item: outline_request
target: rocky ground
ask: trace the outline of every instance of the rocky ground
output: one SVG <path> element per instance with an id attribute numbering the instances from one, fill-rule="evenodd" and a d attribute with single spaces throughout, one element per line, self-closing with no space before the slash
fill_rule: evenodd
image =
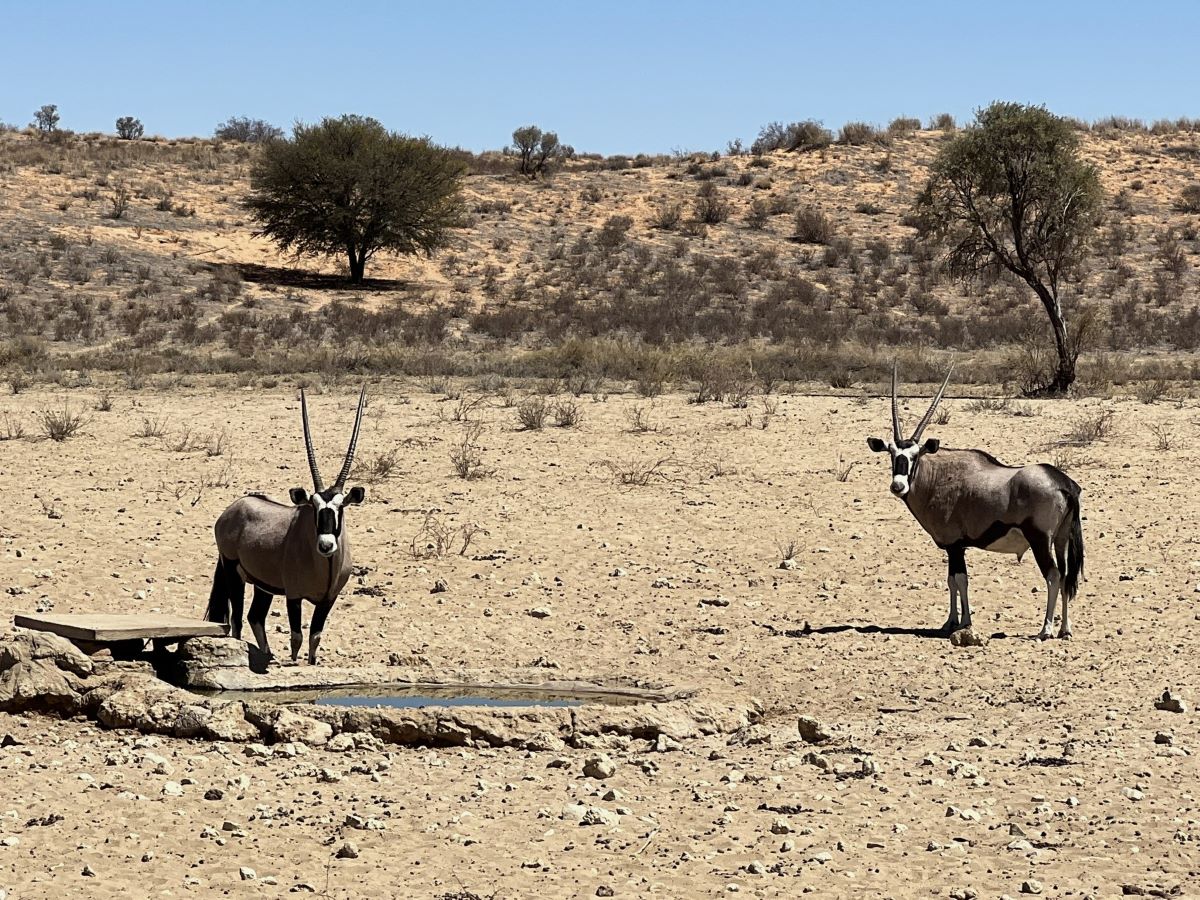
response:
<path id="1" fill-rule="evenodd" d="M 581 425 L 524 431 L 498 394 L 471 408 L 408 383 L 376 384 L 360 444 L 368 500 L 350 522 L 363 570 L 334 609 L 321 651 L 325 665 L 526 666 L 557 673 L 619 674 L 742 694 L 760 701 L 762 722 L 733 733 L 659 742 L 617 736 L 606 745 L 547 751 L 481 747 L 401 748 L 367 740 L 316 746 L 177 739 L 30 713 L 0 714 L 0 896 L 19 897 L 327 894 L 413 897 L 868 896 L 1180 896 L 1198 883 L 1197 718 L 1191 707 L 1199 553 L 1192 496 L 1196 403 L 1104 399 L 981 407 L 950 399 L 949 421 L 931 428 L 949 446 L 983 446 L 1008 462 L 1058 459 L 1083 486 L 1089 577 L 1073 610 L 1074 641 L 1038 643 L 1043 591 L 1032 560 L 970 555 L 973 607 L 985 647 L 958 648 L 928 630 L 945 620 L 944 560 L 888 490 L 886 469 L 863 440 L 888 428 L 886 401 L 872 398 L 753 397 L 747 409 L 668 398 L 550 398 L 580 404 Z M 201 613 L 214 560 L 210 526 L 223 506 L 247 489 L 282 494 L 306 479 L 295 390 L 237 391 L 206 386 L 116 394 L 108 411 L 95 410 L 101 391 L 24 391 L 3 404 L 30 436 L 0 442 L 6 504 L 0 572 L 2 614 L 26 610 Z M 345 444 L 357 390 L 347 384 L 311 398 L 321 459 L 332 470 Z M 64 407 L 86 414 L 84 431 L 62 443 L 37 438 L 39 411 Z M 449 459 L 465 436 L 457 416 L 478 419 L 479 478 L 459 479 Z M 1084 447 L 1059 442 L 1109 412 L 1107 435 Z M 285 646 L 282 608 L 269 621 L 276 652 Z M 1156 703 L 1168 687 L 1183 703 Z"/>

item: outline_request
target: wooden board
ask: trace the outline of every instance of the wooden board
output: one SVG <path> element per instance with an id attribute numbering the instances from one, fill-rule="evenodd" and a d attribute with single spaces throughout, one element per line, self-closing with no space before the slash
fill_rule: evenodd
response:
<path id="1" fill-rule="evenodd" d="M 16 614 L 13 623 L 18 627 L 54 633 L 72 640 L 99 642 L 111 642 L 141 639 L 177 639 L 200 636 L 222 636 L 226 633 L 223 624 L 178 616 L 157 614 Z"/>

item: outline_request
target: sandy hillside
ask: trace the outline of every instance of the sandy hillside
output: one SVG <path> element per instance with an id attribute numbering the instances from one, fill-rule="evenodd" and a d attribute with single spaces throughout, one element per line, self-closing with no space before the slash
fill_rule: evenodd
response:
<path id="1" fill-rule="evenodd" d="M 304 356 L 332 345 L 363 353 L 375 372 L 421 374 L 421 362 L 386 356 L 396 346 L 455 352 L 519 348 L 616 335 L 649 345 L 762 340 L 802 344 L 853 357 L 878 346 L 950 346 L 974 355 L 1036 343 L 1039 310 L 1028 288 L 1008 278 L 966 287 L 947 278 L 934 249 L 917 240 L 908 212 L 947 133 L 929 130 L 888 136 L 886 143 L 831 147 L 818 152 L 728 156 L 691 155 L 575 160 L 548 179 L 531 181 L 512 173 L 512 160 L 474 156 L 464 186 L 465 225 L 433 259 L 377 257 L 367 271 L 373 283 L 357 288 L 339 279 L 345 260 L 294 260 L 257 236 L 242 206 L 256 149 L 251 146 L 200 140 L 121 142 L 99 136 L 76 136 L 54 144 L 23 135 L 0 135 L 0 336 L 0 365 L 45 381 L 64 367 L 129 371 L 132 359 L 143 371 L 310 371 L 320 366 Z M 1200 147 L 1193 132 L 1152 133 L 1099 127 L 1081 134 L 1081 154 L 1097 167 L 1107 195 L 1106 214 L 1079 278 L 1063 288 L 1071 313 L 1086 307 L 1096 319 L 1081 368 L 1083 380 L 1110 381 L 1112 355 L 1200 349 L 1200 314 L 1195 313 L 1198 214 L 1182 202 L 1185 188 L 1197 182 Z M 823 217 L 827 231 L 817 238 L 796 239 L 798 214 Z M 1159 374 L 1189 379 L 1195 372 L 1172 358 L 1159 358 Z"/>
<path id="2" fill-rule="evenodd" d="M 946 618 L 944 560 L 888 490 L 886 467 L 864 444 L 888 428 L 886 400 L 869 398 L 752 397 L 748 408 L 626 396 L 580 400 L 581 426 L 518 431 L 515 411 L 495 396 L 476 408 L 485 478 L 456 478 L 447 457 L 465 430 L 453 419 L 458 402 L 394 380 L 375 386 L 360 445 L 369 502 L 352 516 L 357 559 L 368 569 L 335 606 L 321 651 L 327 664 L 386 663 L 390 654 L 423 658 L 431 667 L 531 665 L 739 690 L 762 701 L 764 723 L 747 734 L 696 739 L 661 754 L 637 740 L 609 751 L 618 768 L 604 783 L 581 775 L 589 751 L 423 750 L 249 758 L 241 746 L 138 736 L 34 716 L 0 716 L 0 775 L 0 891 L 9 897 L 272 896 L 311 890 L 334 897 L 671 897 L 760 896 L 995 897 L 1039 889 L 1044 896 L 1077 897 L 1194 889 L 1200 867 L 1196 714 L 1156 711 L 1153 700 L 1167 686 L 1193 699 L 1199 532 L 1194 511 L 1196 404 L 1098 400 L 1025 404 L 987 411 L 950 399 L 949 421 L 930 430 L 950 446 L 984 446 L 1008 462 L 1058 459 L 1083 486 L 1088 580 L 1073 610 L 1074 641 L 1035 641 L 1045 598 L 1033 562 L 969 555 L 976 626 L 994 638 L 983 649 L 957 649 L 927 632 Z M 30 389 L 4 400 L 0 431 L 27 435 L 0 442 L 5 504 L 0 610 L 200 612 L 213 566 L 212 521 L 227 502 L 251 488 L 279 494 L 307 479 L 294 388 L 236 390 L 203 385 L 114 394 L 111 411 L 93 410 L 99 391 Z M 312 398 L 320 458 L 333 470 L 347 438 L 356 390 L 348 382 Z M 425 508 L 453 529 L 472 521 L 481 528 L 466 555 L 413 558 Z M 816 715 L 834 735 L 819 751 L 838 765 L 858 760 L 862 776 L 839 778 L 807 763 L 795 729 L 798 714 Z M 65 405 L 89 417 L 82 433 L 61 444 L 38 438 L 37 413 Z M 1085 448 L 1053 446 L 1077 423 L 1111 410 L 1111 435 Z M 616 825 L 582 827 L 559 817 L 576 800 L 618 813 Z M 619 476 L 658 464 L 646 486 L 621 486 Z M 276 651 L 286 644 L 282 603 L 270 619 Z M 349 830 L 348 814 L 378 819 L 383 830 Z M 794 567 L 779 569 L 782 546 L 795 542 Z M 357 859 L 333 858 L 346 839 L 357 844 Z"/>

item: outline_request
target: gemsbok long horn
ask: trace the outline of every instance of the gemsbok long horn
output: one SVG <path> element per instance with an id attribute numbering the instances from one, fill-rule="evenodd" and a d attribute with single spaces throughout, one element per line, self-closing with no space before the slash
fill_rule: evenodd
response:
<path id="1" fill-rule="evenodd" d="M 936 409 L 942 398 L 953 371 L 953 364 L 951 364 L 943 382 L 936 395 L 933 399 L 927 411 L 917 426 L 912 437 L 912 442 L 919 442 L 924 431 L 931 421 Z"/>
<path id="2" fill-rule="evenodd" d="M 366 386 L 364 385 L 361 390 L 355 421 L 346 456 L 341 470 L 335 484 L 336 489 L 340 492 L 344 486 L 353 465 L 361 423 L 366 401 Z"/>
<path id="3" fill-rule="evenodd" d="M 309 416 L 307 407 L 305 390 L 301 387 L 301 398 L 303 433 L 308 461 L 315 491 L 320 492 L 324 490 L 324 485 L 319 470 L 311 434 Z"/>
<path id="4" fill-rule="evenodd" d="M 902 442 L 902 438 L 899 418 L 898 407 L 897 362 L 894 359 L 893 366 L 891 384 L 891 410 L 893 434 L 893 443 L 898 445 Z"/>

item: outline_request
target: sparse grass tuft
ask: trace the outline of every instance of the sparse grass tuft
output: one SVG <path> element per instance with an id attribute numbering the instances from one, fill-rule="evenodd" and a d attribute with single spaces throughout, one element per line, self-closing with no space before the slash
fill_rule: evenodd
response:
<path id="1" fill-rule="evenodd" d="M 67 404 L 60 410 L 44 409 L 39 415 L 42 429 L 46 436 L 56 442 L 63 442 L 79 433 L 88 422 L 88 418 L 80 411 L 72 411 Z"/>
<path id="2" fill-rule="evenodd" d="M 1101 410 L 1076 421 L 1068 431 L 1065 437 L 1065 443 L 1075 446 L 1087 446 L 1110 435 L 1112 430 L 1113 414 L 1112 410 Z"/>

